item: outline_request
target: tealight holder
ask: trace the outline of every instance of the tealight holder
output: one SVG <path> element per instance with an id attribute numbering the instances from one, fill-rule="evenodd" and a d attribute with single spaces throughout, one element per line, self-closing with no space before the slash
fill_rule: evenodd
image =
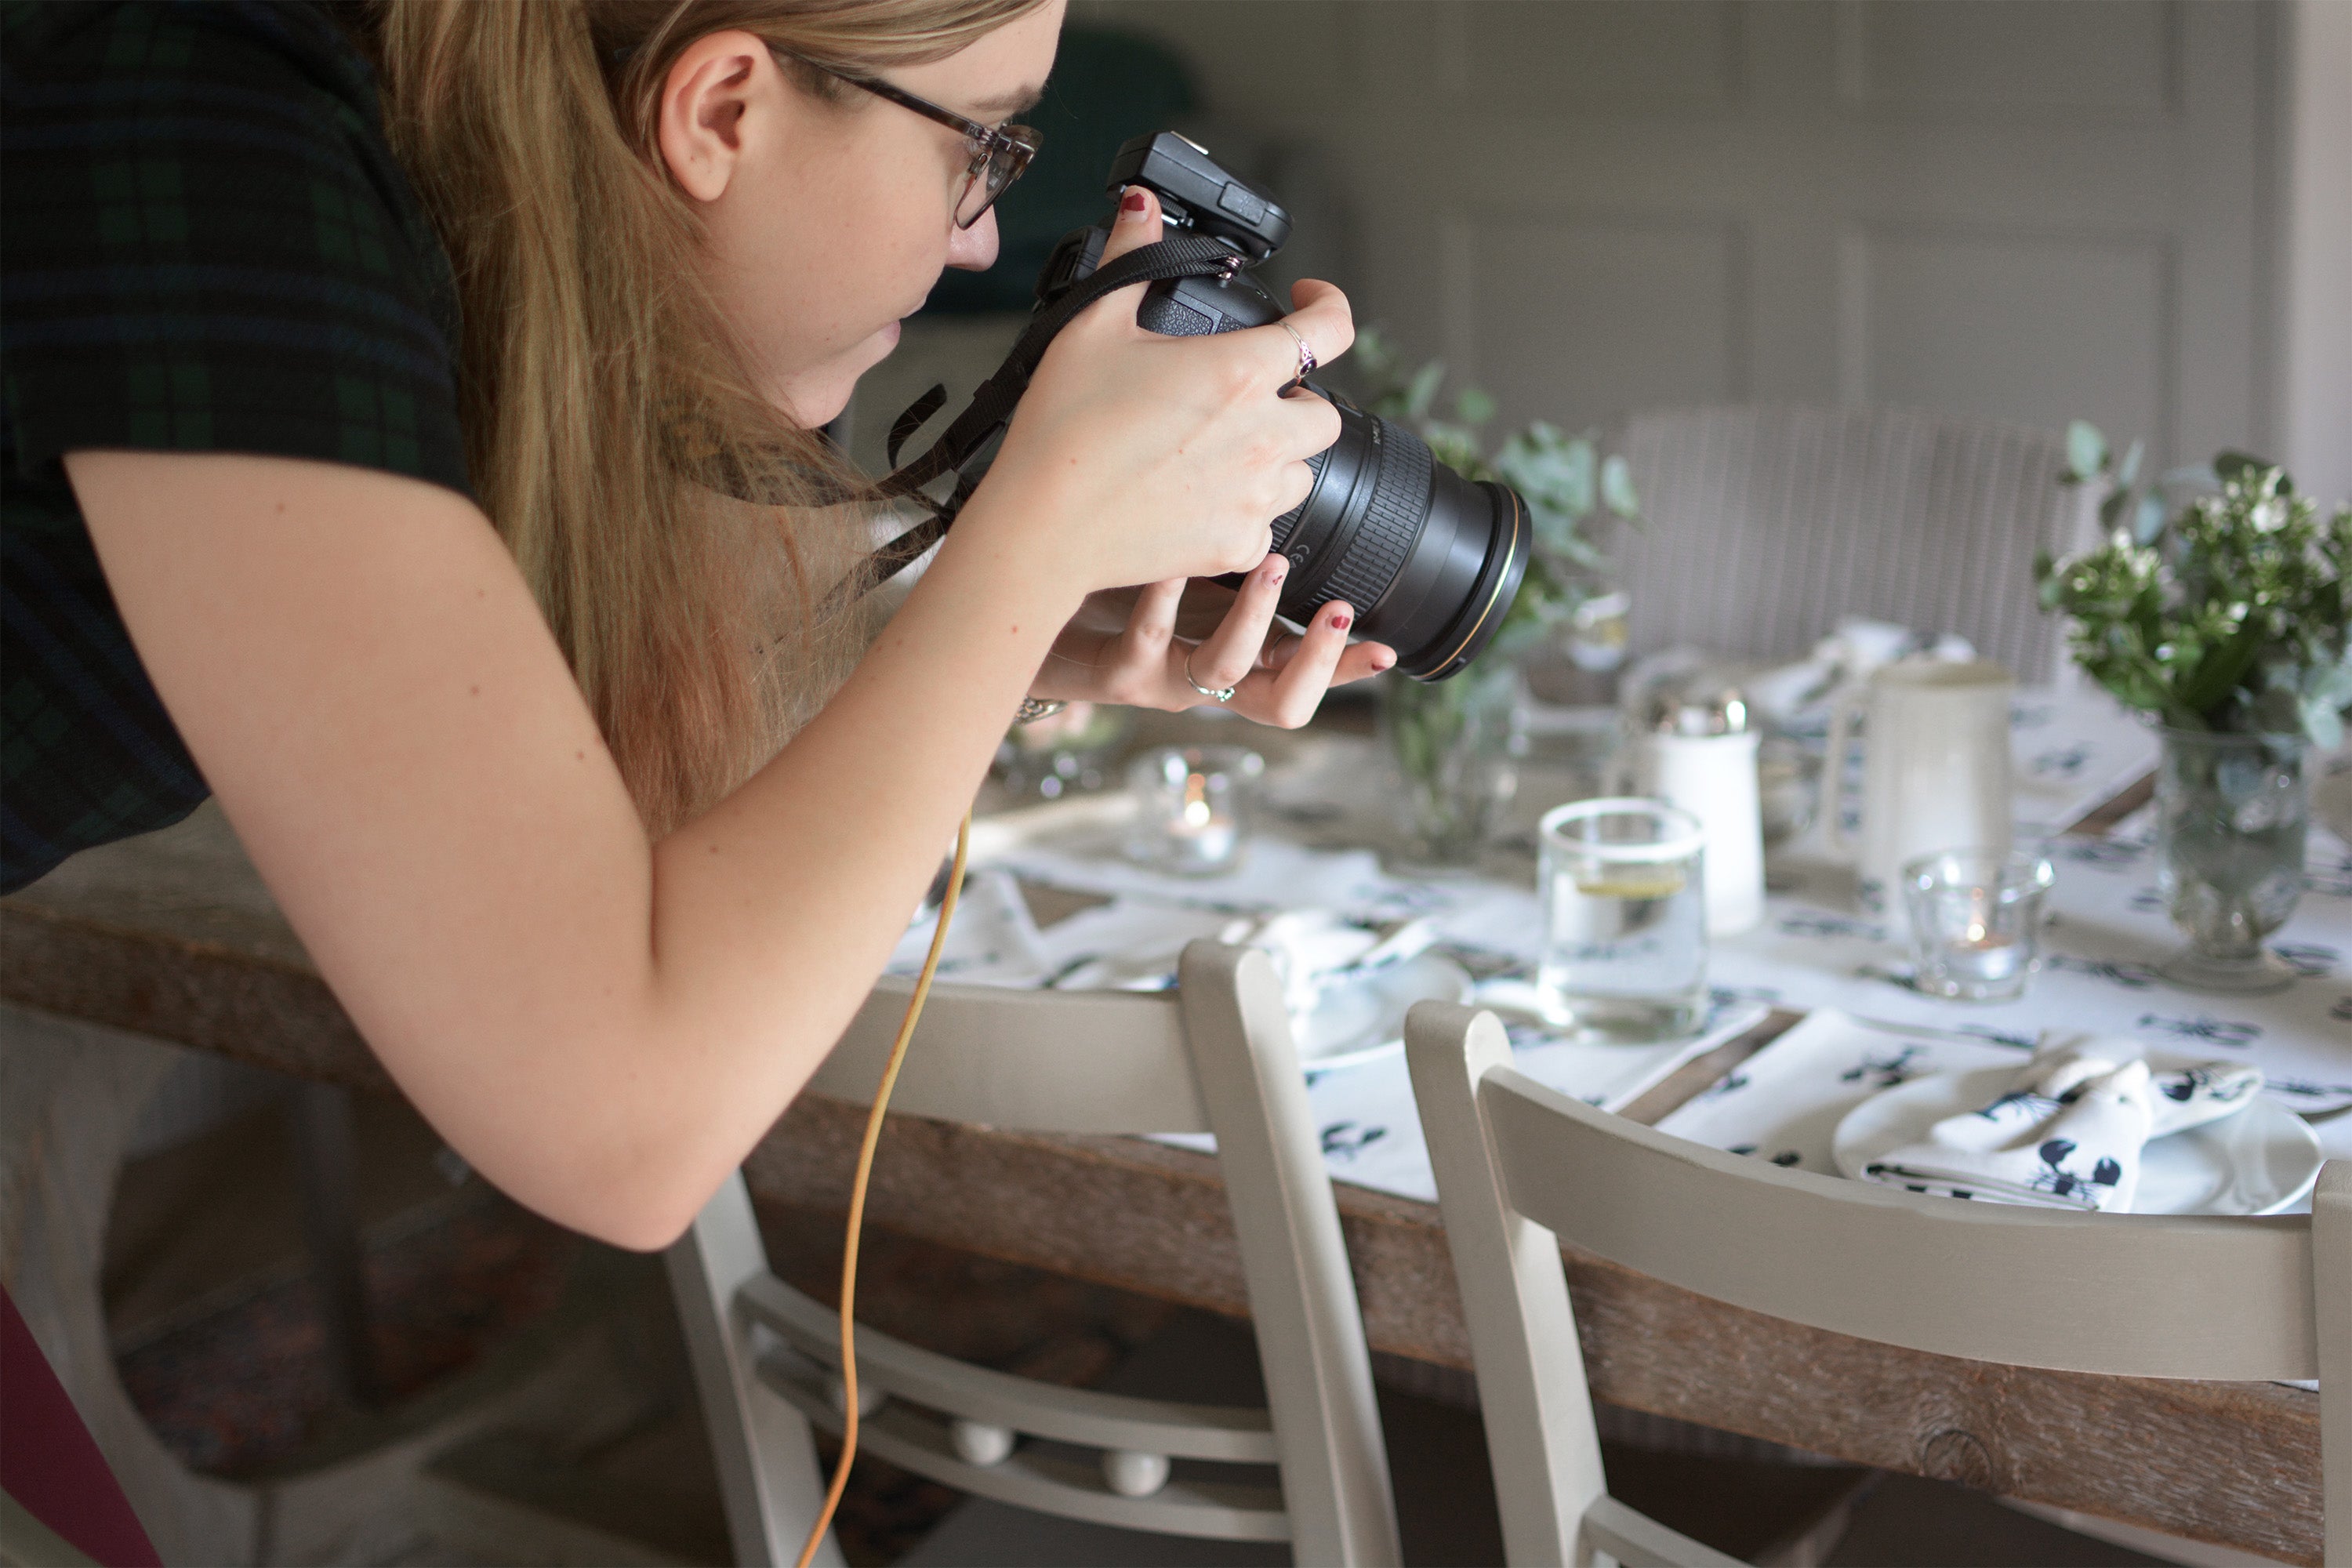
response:
<path id="1" fill-rule="evenodd" d="M 2021 996 L 2032 971 L 2039 965 L 2038 947 L 2044 900 L 2055 879 L 2050 861 L 2039 856 L 1992 849 L 1959 848 L 1922 857 L 1904 866 L 1902 879 L 1909 914 L 1916 989 L 1922 994 L 1966 1001 L 2007 1001 Z"/>
<path id="2" fill-rule="evenodd" d="M 1213 875 L 1234 868 L 1243 857 L 1249 833 L 1256 783 L 1265 769 L 1260 754 L 1239 746 L 1161 746 L 1140 753 L 1129 763 L 1128 784 L 1137 809 L 1124 849 L 1129 859 L 1160 871 L 1191 876 Z"/>

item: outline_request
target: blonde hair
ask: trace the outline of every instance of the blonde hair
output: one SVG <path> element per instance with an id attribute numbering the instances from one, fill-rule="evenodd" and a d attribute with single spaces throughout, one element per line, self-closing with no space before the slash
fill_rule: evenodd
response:
<path id="1" fill-rule="evenodd" d="M 450 256 L 459 290 L 461 405 L 472 484 L 545 612 L 648 827 L 656 836 L 710 805 L 763 763 L 845 675 L 861 639 L 852 614 L 819 617 L 823 596 L 872 540 L 873 492 L 814 434 L 761 398 L 700 278 L 701 225 L 655 143 L 660 95 L 672 64 L 693 40 L 722 29 L 750 30 L 793 58 L 856 76 L 944 58 L 1043 0 L 381 0 L 375 16 L 388 135 Z M 803 69 L 802 85 L 825 92 L 827 79 Z"/>

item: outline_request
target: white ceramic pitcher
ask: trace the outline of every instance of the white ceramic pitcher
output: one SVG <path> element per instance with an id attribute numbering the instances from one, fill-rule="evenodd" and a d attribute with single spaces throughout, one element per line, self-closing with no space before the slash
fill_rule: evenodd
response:
<path id="1" fill-rule="evenodd" d="M 1863 901 L 1900 920 L 1901 899 L 1892 893 L 1903 865 L 1922 856 L 1963 847 L 2008 850 L 2011 837 L 2010 709 L 2015 682 L 2004 667 L 1987 661 L 1949 662 L 1915 658 L 1883 667 L 1836 701 L 1822 782 L 1820 816 L 1832 848 L 1854 862 Z M 1841 785 L 1857 715 L 1864 720 L 1864 761 L 1859 830 L 1849 835 L 1840 809 Z"/>

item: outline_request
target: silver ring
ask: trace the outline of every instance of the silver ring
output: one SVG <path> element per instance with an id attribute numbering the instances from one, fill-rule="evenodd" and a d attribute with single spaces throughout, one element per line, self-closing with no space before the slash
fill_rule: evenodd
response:
<path id="1" fill-rule="evenodd" d="M 1295 340 L 1298 350 L 1298 365 L 1296 374 L 1288 385 L 1296 385 L 1303 382 L 1307 376 L 1318 368 L 1318 361 L 1310 344 L 1301 332 L 1286 320 L 1278 320 L 1276 323 L 1284 328 Z"/>
<path id="2" fill-rule="evenodd" d="M 1200 650 L 1201 645 L 1195 645 L 1188 654 L 1183 665 L 1183 674 L 1186 681 L 1198 694 L 1210 699 L 1221 705 L 1228 703 L 1235 694 L 1236 688 L 1230 686 L 1221 689 L 1205 687 L 1195 679 L 1190 668 L 1192 659 Z"/>
<path id="3" fill-rule="evenodd" d="M 1027 724 L 1058 713 L 1067 705 L 1066 700 L 1046 700 L 1024 696 L 1014 716 L 1014 723 Z"/>
<path id="4" fill-rule="evenodd" d="M 1285 638 L 1296 638 L 1303 643 L 1303 637 L 1286 628 L 1276 627 L 1272 640 L 1262 649 L 1261 661 L 1264 668 L 1269 670 L 1280 669 L 1279 660 Z"/>

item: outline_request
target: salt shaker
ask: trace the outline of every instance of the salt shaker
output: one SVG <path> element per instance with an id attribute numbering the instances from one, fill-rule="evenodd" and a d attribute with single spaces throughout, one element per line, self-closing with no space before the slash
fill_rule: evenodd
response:
<path id="1" fill-rule="evenodd" d="M 1760 733 L 1750 727 L 1748 703 L 1738 687 L 1704 679 L 1651 688 L 1629 719 L 1633 729 L 1626 764 L 1633 792 L 1669 803 L 1698 819 L 1705 835 L 1705 887 L 1709 935 L 1725 936 L 1753 929 L 1764 917 L 1764 882 L 1758 764 Z"/>

